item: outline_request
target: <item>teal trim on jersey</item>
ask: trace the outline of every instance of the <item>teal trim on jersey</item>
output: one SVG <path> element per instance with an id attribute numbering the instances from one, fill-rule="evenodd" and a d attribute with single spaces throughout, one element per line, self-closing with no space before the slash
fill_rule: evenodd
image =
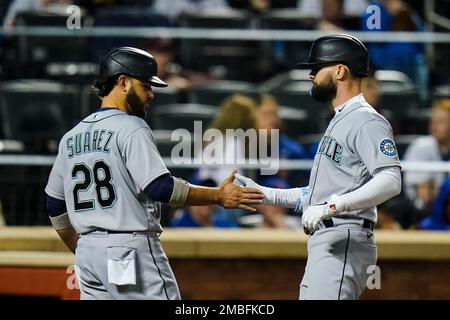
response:
<path id="1" fill-rule="evenodd" d="M 103 108 L 101 107 L 97 109 L 94 113 L 107 111 L 112 110 L 118 110 L 120 109 L 109 107 L 105 107 Z"/>

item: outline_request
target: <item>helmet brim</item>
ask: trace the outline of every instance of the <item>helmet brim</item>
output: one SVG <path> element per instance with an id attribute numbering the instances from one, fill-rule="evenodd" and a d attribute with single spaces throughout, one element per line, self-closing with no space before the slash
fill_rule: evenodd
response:
<path id="1" fill-rule="evenodd" d="M 158 77 L 156 76 L 152 76 L 151 80 L 150 81 L 151 85 L 155 87 L 166 87 L 169 85 L 166 83 Z"/>
<path id="2" fill-rule="evenodd" d="M 319 66 L 323 65 L 323 66 L 335 64 L 339 63 L 341 62 L 335 61 L 328 61 L 330 62 L 325 61 L 321 61 L 319 62 L 303 62 L 299 63 L 296 65 L 296 69 L 311 69 L 317 66 Z"/>
<path id="3" fill-rule="evenodd" d="M 299 69 L 309 69 L 320 64 L 320 63 L 303 62 L 296 64 L 296 68 Z"/>

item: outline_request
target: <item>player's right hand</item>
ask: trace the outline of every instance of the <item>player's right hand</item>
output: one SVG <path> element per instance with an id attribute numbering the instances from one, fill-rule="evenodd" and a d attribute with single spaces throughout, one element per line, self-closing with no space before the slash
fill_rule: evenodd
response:
<path id="1" fill-rule="evenodd" d="M 256 212 L 256 209 L 248 205 L 255 204 L 261 204 L 264 197 L 264 194 L 258 188 L 252 187 L 244 187 L 233 183 L 237 171 L 238 170 L 234 169 L 230 176 L 225 179 L 223 183 L 219 187 L 219 203 L 225 208 L 237 208 L 252 212 Z"/>

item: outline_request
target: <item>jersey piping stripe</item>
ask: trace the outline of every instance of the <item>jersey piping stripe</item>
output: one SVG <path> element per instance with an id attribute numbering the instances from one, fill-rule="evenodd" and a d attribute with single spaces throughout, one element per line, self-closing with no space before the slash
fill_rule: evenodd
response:
<path id="1" fill-rule="evenodd" d="M 117 116 L 124 115 L 122 114 L 114 114 L 109 116 L 93 121 L 89 121 L 83 120 L 80 122 L 85 123 L 93 123 L 101 121 L 112 117 Z"/>
<path id="2" fill-rule="evenodd" d="M 319 160 L 317 164 L 315 177 L 314 182 L 312 188 L 310 188 L 309 205 L 313 205 L 311 203 L 312 197 L 317 179 L 317 175 L 322 157 L 322 155 L 321 154 Z M 354 111 L 360 108 L 355 108 L 343 116 L 335 122 L 328 132 L 326 131 L 324 135 L 330 135 L 335 126 L 343 119 Z M 351 105 L 349 106 L 352 106 L 358 103 L 358 102 Z M 319 150 L 320 148 L 320 143 L 319 145 Z"/>
<path id="3" fill-rule="evenodd" d="M 153 259 L 155 265 L 158 271 L 158 273 L 161 278 L 163 282 L 163 286 L 164 290 L 167 300 L 170 300 L 166 289 L 166 284 L 164 278 L 162 276 L 160 269 L 157 264 L 151 248 L 151 246 L 149 238 L 147 237 L 148 244 L 151 255 Z"/>
<path id="4" fill-rule="evenodd" d="M 350 236 L 350 229 L 347 229 L 348 233 L 345 252 L 344 264 L 342 272 L 342 275 L 340 283 L 338 296 L 338 300 L 340 300 L 341 291 L 344 277 L 346 264 L 347 260 L 347 256 L 349 244 Z"/>

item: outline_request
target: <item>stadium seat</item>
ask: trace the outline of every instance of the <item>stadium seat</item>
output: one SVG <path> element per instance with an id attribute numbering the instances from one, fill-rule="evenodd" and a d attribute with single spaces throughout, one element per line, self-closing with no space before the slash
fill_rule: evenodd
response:
<path id="1" fill-rule="evenodd" d="M 387 110 L 391 116 L 391 120 L 395 122 L 396 126 L 396 134 L 420 134 L 422 130 L 419 128 L 418 124 L 420 119 L 414 115 L 421 113 L 419 94 L 414 91 L 407 91 L 403 92 L 388 92 L 382 93 L 380 104 L 380 112 L 383 113 Z"/>
<path id="2" fill-rule="evenodd" d="M 257 90 L 254 84 L 248 82 L 234 81 L 229 81 L 223 80 L 221 81 L 217 81 L 211 82 L 204 84 L 197 85 L 190 87 L 187 93 L 188 102 L 193 103 L 205 104 L 217 106 L 220 106 L 224 99 L 234 94 L 239 94 L 246 95 L 252 97 L 257 97 Z"/>
<path id="3" fill-rule="evenodd" d="M 273 9 L 264 14 L 260 19 L 261 25 L 264 29 L 279 29 L 290 30 L 294 29 L 301 30 L 311 30 L 315 28 L 318 19 L 310 16 L 304 15 L 297 10 L 289 9 Z"/>
<path id="4" fill-rule="evenodd" d="M 308 117 L 308 113 L 304 110 L 292 107 L 284 106 L 280 106 L 279 111 L 279 115 L 282 120 L 283 125 L 282 129 L 288 136 L 296 138 L 305 133 L 313 132 L 314 130 L 312 121 Z"/>
<path id="5" fill-rule="evenodd" d="M 377 70 L 374 75 L 377 80 L 379 81 L 380 85 L 380 90 L 385 93 L 404 91 L 410 91 L 414 89 L 414 85 L 407 75 L 399 71 L 391 70 Z"/>
<path id="6" fill-rule="evenodd" d="M 27 152 L 32 153 L 48 152 L 53 153 L 57 151 L 58 142 L 62 135 L 72 127 L 79 119 L 79 110 L 77 110 L 77 102 L 78 92 L 74 87 L 66 86 L 56 82 L 39 80 L 22 80 L 20 81 L 12 81 L 0 83 L 0 106 L 2 121 L 3 133 L 4 139 L 16 139 L 21 141 L 25 144 Z"/>
<path id="7" fill-rule="evenodd" d="M 269 93 L 274 96 L 280 105 L 280 112 L 282 112 L 285 107 L 292 111 L 286 114 L 286 118 L 280 113 L 284 123 L 288 124 L 288 134 L 293 137 L 297 137 L 304 134 L 309 134 L 320 133 L 324 131 L 326 126 L 326 117 L 330 110 L 330 107 L 324 104 L 315 101 L 310 97 L 308 93 L 296 91 L 290 91 L 286 90 L 284 91 L 276 91 Z M 293 113 L 295 109 L 296 113 Z M 291 116 L 295 114 L 295 117 Z"/>
<path id="8" fill-rule="evenodd" d="M 310 46 L 312 41 L 279 41 L 273 41 L 266 45 L 271 46 L 264 51 L 264 53 L 269 55 L 268 59 L 274 65 L 276 70 L 292 70 L 298 62 L 306 59 L 309 53 Z M 293 30 L 314 30 L 317 22 L 317 18 L 303 15 L 297 10 L 293 9 L 277 9 L 269 11 L 260 18 L 260 27 L 264 29 Z"/>
<path id="9" fill-rule="evenodd" d="M 404 117 L 403 123 L 404 125 L 404 129 L 402 133 L 412 135 L 427 135 L 429 132 L 429 123 L 431 118 L 431 114 L 432 108 L 421 108 L 419 109 L 411 109 L 407 111 Z"/>
<path id="10" fill-rule="evenodd" d="M 298 0 L 270 0 L 270 4 L 272 8 L 292 8 L 290 9 L 297 7 Z M 227 0 L 228 3 L 232 8 L 243 9 L 247 8 L 249 4 L 249 0 Z"/>
<path id="11" fill-rule="evenodd" d="M 445 98 L 450 99 L 450 84 L 445 84 L 447 85 L 440 85 L 435 87 L 432 91 L 432 100 L 441 99 Z"/>
<path id="12" fill-rule="evenodd" d="M 203 130 L 207 129 L 217 110 L 217 107 L 213 106 L 198 104 L 187 103 L 185 104 L 178 104 L 160 105 L 152 107 L 147 117 L 147 121 L 153 130 L 168 130 L 185 129 L 190 132 L 194 132 L 194 121 L 202 121 L 202 126 Z"/>
<path id="13" fill-rule="evenodd" d="M 260 56 L 260 43 L 251 41 L 229 40 L 189 39 L 182 39 L 180 43 L 180 61 L 182 65 L 189 69 L 197 70 L 210 73 L 217 77 L 229 79 L 251 81 L 255 79 L 255 74 L 258 70 L 258 59 Z M 202 28 L 215 29 L 219 28 L 234 29 L 244 29 L 248 28 L 249 18 L 244 12 L 236 10 L 227 11 L 194 13 L 184 14 L 179 17 L 179 27 Z"/>
<path id="14" fill-rule="evenodd" d="M 33 36 L 28 36 L 22 35 L 17 38 L 16 47 L 17 54 L 15 58 L 15 63 L 19 62 L 19 67 L 22 66 L 19 70 L 23 73 L 21 76 L 26 77 L 34 77 L 41 74 L 45 74 L 46 70 L 46 65 L 51 62 L 54 63 L 77 62 L 85 61 L 86 58 L 87 38 L 83 37 Z M 66 23 L 69 15 L 64 11 L 60 12 L 24 12 L 19 14 L 17 18 L 17 27 L 23 26 L 28 27 L 33 26 L 58 27 L 69 34 L 73 34 L 74 31 L 66 28 Z M 80 21 L 85 21 L 82 16 Z M 63 41 L 64 45 L 60 45 Z"/>
<path id="15" fill-rule="evenodd" d="M 31 165 L 27 166 L 5 165 L 0 166 L 0 199 L 2 206 L 2 210 L 5 220 L 7 226 L 29 225 L 50 225 L 50 221 L 48 217 L 46 206 L 46 199 L 44 189 L 51 170 L 51 166 L 39 166 Z"/>
<path id="16" fill-rule="evenodd" d="M 297 89 L 301 89 L 301 91 L 308 91 L 311 87 L 311 81 L 309 78 L 309 70 L 290 70 L 290 71 L 283 73 L 277 75 L 261 83 L 258 87 L 258 91 L 262 92 L 266 92 L 279 91 L 284 89 L 288 85 L 292 84 L 296 86 L 301 86 L 301 88 L 297 87 Z"/>
<path id="17" fill-rule="evenodd" d="M 408 110 L 420 108 L 420 102 L 418 93 L 414 91 L 406 91 L 402 92 L 400 91 L 398 92 L 383 92 L 382 95 L 380 105 L 381 109 L 387 109 L 393 111 L 396 116 L 401 116 L 405 115 Z"/>
<path id="18" fill-rule="evenodd" d="M 173 148 L 181 143 L 181 139 L 175 137 L 172 139 L 173 130 L 153 130 L 153 134 L 156 140 L 159 153 L 160 153 L 163 158 L 169 158 L 173 161 L 175 161 L 177 156 L 185 157 L 190 159 L 195 157 L 196 152 L 194 149 L 195 144 L 194 144 L 192 139 L 193 137 L 191 134 L 182 136 L 183 142 L 188 142 L 190 147 L 190 154 L 183 154 L 176 153 L 173 157 L 172 152 L 174 150 L 174 152 L 179 151 L 179 149 L 175 150 Z M 188 180 L 192 177 L 196 169 L 192 168 L 184 168 L 168 166 L 172 175 Z M 202 144 L 198 145 L 201 149 Z"/>
<path id="19" fill-rule="evenodd" d="M 85 85 L 87 86 L 82 86 L 80 90 L 80 103 L 82 118 L 83 118 L 96 111 L 101 105 L 101 101 L 94 89 L 93 89 L 91 85 Z"/>
<path id="20" fill-rule="evenodd" d="M 175 104 L 180 102 L 180 93 L 177 88 L 173 87 L 169 85 L 168 87 L 162 88 L 153 87 L 152 89 L 154 93 L 154 98 L 151 103 L 151 108 L 154 106 L 164 105 L 171 104 Z"/>
<path id="21" fill-rule="evenodd" d="M 168 19 L 160 15 L 149 12 L 140 8 L 120 6 L 106 7 L 96 9 L 93 18 L 93 27 L 100 27 L 167 27 L 171 26 Z M 99 60 L 113 48 L 121 46 L 127 46 L 140 47 L 145 41 L 145 39 L 133 37 L 132 32 L 128 37 L 110 37 L 92 38 L 90 41 L 90 50 L 89 57 L 91 62 L 99 62 Z"/>
<path id="22" fill-rule="evenodd" d="M 248 26 L 248 17 L 244 11 L 238 10 L 222 10 L 218 11 L 205 11 L 193 13 L 194 12 L 183 13 L 179 18 L 179 22 L 180 26 L 186 27 L 199 28 L 221 28 L 244 29 Z"/>

